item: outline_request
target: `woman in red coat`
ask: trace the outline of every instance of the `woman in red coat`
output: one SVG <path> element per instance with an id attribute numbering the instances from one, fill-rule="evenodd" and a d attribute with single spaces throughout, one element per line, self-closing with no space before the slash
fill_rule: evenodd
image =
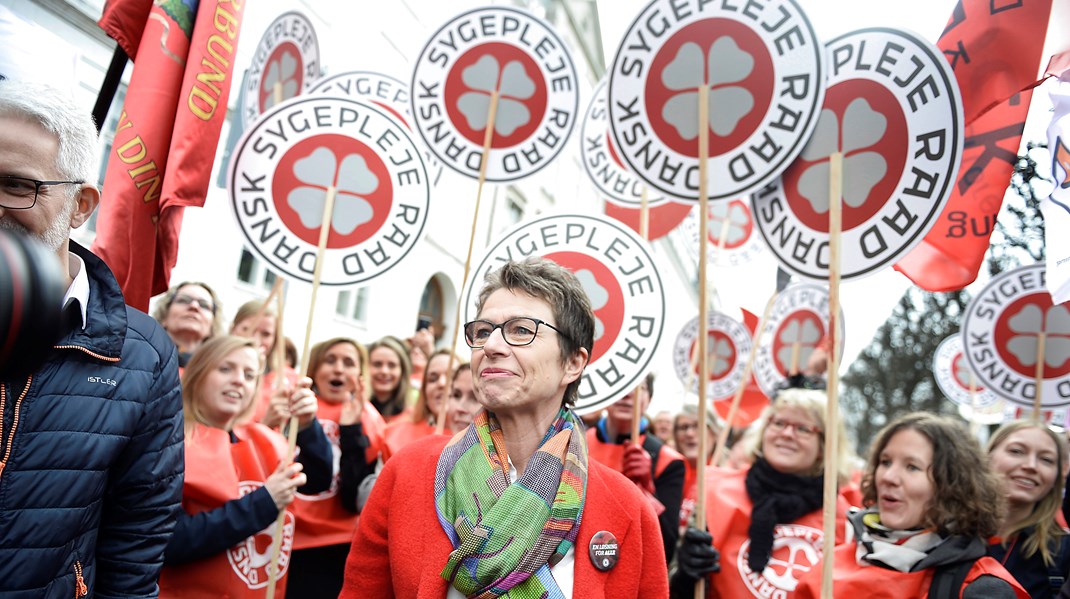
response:
<path id="1" fill-rule="evenodd" d="M 541 258 L 507 263 L 490 273 L 477 303 L 477 319 L 464 325 L 465 340 L 472 349 L 471 369 L 477 396 L 484 407 L 469 427 L 452 438 L 431 436 L 406 447 L 384 466 L 365 507 L 350 550 L 341 598 L 454 599 L 468 597 L 564 597 L 568 599 L 658 599 L 667 596 L 667 575 L 658 522 L 650 505 L 630 480 L 589 458 L 582 426 L 572 409 L 593 343 L 594 317 L 589 301 L 577 277 L 556 263 Z"/>
<path id="2" fill-rule="evenodd" d="M 260 368 L 258 352 L 250 339 L 223 335 L 208 340 L 197 350 L 186 367 L 183 378 L 183 396 L 185 427 L 185 477 L 183 491 L 183 511 L 165 554 L 165 566 L 160 579 L 160 597 L 258 597 L 266 595 L 271 542 L 278 513 L 291 505 L 298 490 L 308 493 L 318 492 L 329 485 L 329 450 L 321 429 L 315 425 L 316 402 L 307 385 L 299 386 L 291 398 L 290 409 L 298 420 L 299 437 L 311 433 L 317 437 L 303 446 L 299 463 L 288 462 L 286 440 L 279 434 L 257 423 L 235 424 L 253 408 Z M 294 535 L 294 516 L 288 510 L 283 525 L 279 589 L 284 590 Z M 309 477 L 303 471 L 302 462 L 308 465 Z"/>
<path id="3" fill-rule="evenodd" d="M 862 482 L 865 510 L 854 512 L 848 517 L 855 534 L 854 540 L 837 548 L 834 554 L 833 593 L 835 597 L 866 597 L 870 599 L 1026 599 L 1030 597 L 996 559 L 986 556 L 986 539 L 995 533 L 1001 520 L 1002 500 L 999 482 L 987 467 L 980 446 L 961 423 L 935 414 L 919 412 L 905 415 L 885 426 L 872 445 Z M 797 595 L 800 599 L 820 598 L 822 569 L 816 566 L 800 583 Z"/>

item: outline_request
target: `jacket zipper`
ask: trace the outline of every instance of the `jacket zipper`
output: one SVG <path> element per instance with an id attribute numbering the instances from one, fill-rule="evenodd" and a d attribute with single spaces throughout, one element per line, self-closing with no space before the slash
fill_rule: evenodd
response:
<path id="1" fill-rule="evenodd" d="M 26 396 L 31 385 L 33 377 L 31 374 L 27 379 L 25 386 L 15 404 L 12 427 L 8 434 L 3 456 L 0 460 L 0 477 L 1 477 L 11 454 L 14 436 L 18 428 L 21 403 Z M 73 349 L 81 351 L 97 359 L 112 363 L 119 362 L 121 358 L 114 358 L 100 355 L 81 346 L 73 345 L 56 345 L 53 349 Z M 3 443 L 3 425 L 6 403 L 6 391 L 4 385 L 0 385 L 0 443 Z"/>
<path id="2" fill-rule="evenodd" d="M 13 418 L 12 427 L 8 434 L 3 456 L 0 460 L 0 478 L 11 454 L 14 436 L 17 430 L 19 422 L 21 403 L 26 396 L 31 385 L 33 376 L 31 375 L 27 380 L 24 388 L 15 403 Z M 6 387 L 0 384 L 0 442 L 3 442 L 3 433 L 4 415 L 6 412 Z"/>
<path id="3" fill-rule="evenodd" d="M 82 565 L 77 559 L 74 563 L 74 567 L 76 579 L 75 599 L 79 599 L 88 595 L 88 589 L 84 581 Z"/>

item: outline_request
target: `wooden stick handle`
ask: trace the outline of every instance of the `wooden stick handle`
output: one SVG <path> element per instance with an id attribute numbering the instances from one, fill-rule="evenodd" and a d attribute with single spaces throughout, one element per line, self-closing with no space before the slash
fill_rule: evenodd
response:
<path id="1" fill-rule="evenodd" d="M 708 344 L 707 256 L 708 246 L 708 188 L 707 184 L 709 117 L 708 107 L 709 87 L 708 83 L 702 83 L 698 89 L 699 117 L 698 121 L 699 169 L 699 211 L 702 216 L 700 219 L 698 279 L 699 291 L 699 316 L 698 346 L 699 362 L 698 415 L 699 426 L 704 428 L 709 407 L 707 400 L 707 392 L 709 379 Z M 694 515 L 697 528 L 706 529 L 706 472 L 702 471 L 697 473 L 697 492 Z M 700 428 L 698 452 L 701 457 L 707 455 L 708 444 L 706 432 Z M 695 585 L 695 599 L 702 599 L 705 595 L 705 578 L 701 578 Z"/>
<path id="2" fill-rule="evenodd" d="M 1035 377 L 1035 395 L 1033 403 L 1033 419 L 1037 422 L 1042 422 L 1042 417 L 1041 409 L 1042 401 L 1042 394 L 1044 379 L 1046 344 L 1046 335 L 1044 331 L 1038 333 L 1037 342 L 1037 349 Z"/>
<path id="3" fill-rule="evenodd" d="M 276 330 L 275 343 L 273 349 L 273 357 L 272 361 L 274 374 L 275 372 L 273 389 L 278 390 L 284 388 L 286 384 L 285 375 L 285 337 L 283 325 L 284 293 L 280 285 L 280 292 L 276 297 L 277 305 Z M 278 277 L 275 282 L 284 281 L 283 277 Z M 304 376 L 300 372 L 298 376 Z"/>
<path id="4" fill-rule="evenodd" d="M 823 517 L 823 549 L 821 599 L 833 599 L 833 574 L 838 486 L 838 463 L 839 427 L 838 400 L 840 340 L 840 300 L 839 296 L 841 252 L 842 204 L 842 177 L 843 157 L 841 152 L 835 152 L 830 157 L 829 186 L 829 317 L 832 346 L 828 361 L 828 395 L 825 427 Z"/>
<path id="5" fill-rule="evenodd" d="M 333 185 L 327 188 L 313 277 L 311 295 L 299 372 L 307 371 L 310 359 L 309 353 L 316 300 L 321 280 L 323 260 L 330 231 L 337 190 Z M 271 559 L 268 570 L 269 576 L 266 599 L 274 599 L 277 576 L 277 568 L 280 555 L 282 534 L 286 510 L 281 510 L 276 520 L 271 552 Z M 296 417 L 291 416 L 287 425 L 288 452 L 286 457 L 287 463 L 292 463 L 295 454 L 298 423 Z"/>
<path id="6" fill-rule="evenodd" d="M 499 99 L 499 92 L 496 88 L 491 94 L 480 166 L 476 199 L 471 228 L 468 247 L 460 290 L 462 295 L 467 286 L 483 188 L 486 180 L 487 165 L 489 161 Z M 450 345 L 450 358 L 447 369 L 447 390 L 452 388 L 453 371 L 456 354 L 455 349 L 461 327 L 462 302 L 458 300 L 456 310 L 452 338 Z M 448 411 L 448 392 L 447 398 L 443 401 L 436 419 L 436 434 L 443 434 Z"/>

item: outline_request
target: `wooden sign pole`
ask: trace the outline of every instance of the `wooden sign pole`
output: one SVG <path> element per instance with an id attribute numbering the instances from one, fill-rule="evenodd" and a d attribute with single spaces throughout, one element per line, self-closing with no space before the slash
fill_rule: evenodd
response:
<path id="1" fill-rule="evenodd" d="M 314 270 L 309 309 L 299 372 L 306 372 L 309 364 L 309 353 L 313 320 L 318 292 L 320 285 L 323 260 L 330 231 L 337 191 L 334 186 L 327 187 Z M 286 510 L 281 510 L 276 520 L 272 544 L 271 559 L 268 570 L 269 576 L 266 599 L 273 599 L 276 585 L 278 560 L 280 553 L 283 527 L 285 519 Z M 287 425 L 287 435 L 288 445 L 287 462 L 292 463 L 295 454 L 298 423 L 296 417 L 291 416 Z"/>
<path id="2" fill-rule="evenodd" d="M 1044 376 L 1046 345 L 1046 335 L 1044 331 L 1040 331 L 1037 338 L 1037 349 L 1035 377 L 1035 393 L 1032 416 L 1034 421 L 1038 422 L 1042 422 L 1042 415 L 1041 411 Z"/>
<path id="3" fill-rule="evenodd" d="M 708 102 L 709 92 L 709 83 L 702 83 L 698 89 L 699 117 L 698 121 L 699 167 L 699 247 L 698 283 L 699 287 L 698 342 L 699 368 L 698 403 L 698 418 L 700 426 L 704 426 L 708 414 L 707 390 L 709 377 L 708 348 L 707 252 L 708 244 L 708 196 L 707 177 L 709 118 Z M 694 515 L 697 528 L 705 530 L 706 526 L 705 472 L 699 472 L 697 476 L 697 492 Z M 700 456 L 706 456 L 708 451 L 706 434 L 698 434 L 698 450 Z M 701 578 L 695 585 L 695 599 L 703 599 L 705 595 L 705 578 Z"/>
<path id="4" fill-rule="evenodd" d="M 839 361 L 841 344 L 840 299 L 839 295 L 841 255 L 842 203 L 842 176 L 843 154 L 835 151 L 830 157 L 829 188 L 829 317 L 832 346 L 828 361 L 828 392 L 825 428 L 824 467 L 823 553 L 821 599 L 833 599 L 833 572 L 838 486 L 837 476 L 838 470 L 839 420 L 838 407 Z"/>
<path id="5" fill-rule="evenodd" d="M 464 269 L 460 288 L 463 292 L 467 285 L 482 193 L 486 178 L 487 167 L 489 160 L 500 93 L 496 88 L 491 94 L 479 173 L 477 193 Z M 455 349 L 461 326 L 462 303 L 459 299 L 457 305 L 450 349 L 450 357 L 446 373 L 447 378 L 446 385 L 447 390 L 451 389 L 452 385 L 454 364 L 456 359 Z M 436 420 L 436 434 L 443 434 L 448 411 L 448 394 L 447 399 L 441 403 Z"/>
<path id="6" fill-rule="evenodd" d="M 644 241 L 649 241 L 649 207 L 647 195 L 647 188 L 644 184 L 641 189 L 640 218 L 640 235 Z M 631 438 L 631 442 L 638 444 L 641 425 L 642 411 L 639 400 L 638 390 L 633 395 Z"/>

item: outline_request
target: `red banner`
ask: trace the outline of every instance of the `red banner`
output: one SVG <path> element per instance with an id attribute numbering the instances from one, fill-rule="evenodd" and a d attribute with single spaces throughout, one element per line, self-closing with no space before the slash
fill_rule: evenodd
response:
<path id="1" fill-rule="evenodd" d="M 191 6 L 180 2 L 152 3 L 146 19 L 136 23 L 145 2 L 134 0 L 109 2 L 99 24 L 125 48 L 133 38 L 145 42 L 135 45 L 135 66 L 109 158 L 93 251 L 103 258 L 116 275 L 129 305 L 147 311 L 150 297 L 167 290 L 171 271 L 176 261 L 183 206 L 202 206 L 208 189 L 219 133 L 225 116 L 240 28 L 243 5 L 227 0 L 204 0 Z"/>
<path id="2" fill-rule="evenodd" d="M 1015 164 L 1032 92 L 1028 90 L 1011 98 L 983 115 L 967 127 L 962 167 L 951 198 L 927 236 L 894 267 L 921 288 L 933 292 L 947 292 L 961 289 L 975 280 L 984 258 Z"/>
<path id="3" fill-rule="evenodd" d="M 1038 84 L 1045 35 L 1052 6 L 1051 0 L 1023 0 L 1016 2 L 991 2 L 987 0 L 959 0 L 937 44 L 951 64 L 961 91 L 966 129 L 966 141 L 962 165 L 954 193 L 933 227 L 920 244 L 894 267 L 923 289 L 935 292 L 959 290 L 975 280 L 986 250 L 1016 159 L 1032 88 Z"/>

